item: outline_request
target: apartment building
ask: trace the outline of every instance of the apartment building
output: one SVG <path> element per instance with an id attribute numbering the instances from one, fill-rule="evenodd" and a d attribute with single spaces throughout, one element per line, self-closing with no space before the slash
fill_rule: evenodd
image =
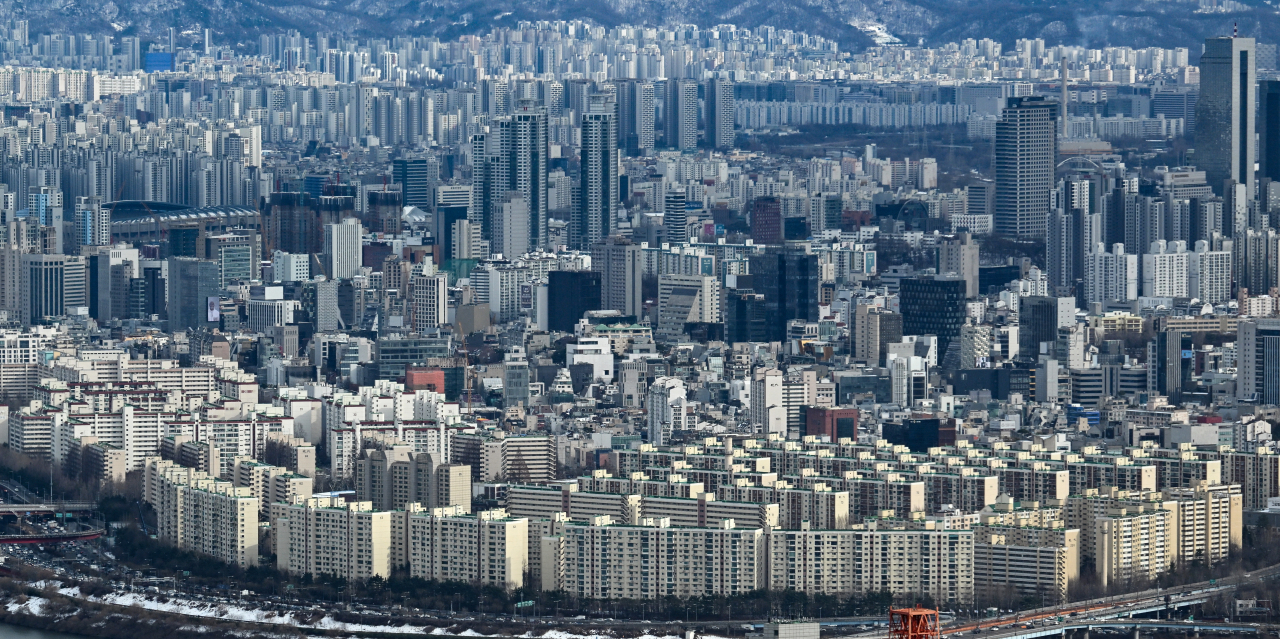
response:
<path id="1" fill-rule="evenodd" d="M 504 510 L 498 509 L 468 515 L 456 507 L 446 507 L 410 514 L 407 524 L 409 569 L 411 576 L 425 579 L 462 581 L 510 589 L 523 587 L 525 573 L 529 566 L 529 520 L 509 516 Z"/>
<path id="2" fill-rule="evenodd" d="M 1233 549 L 1240 549 L 1242 542 L 1243 497 L 1239 485 L 1209 485 L 1205 483 L 1195 488 L 1165 490 L 1165 497 L 1176 506 L 1176 525 L 1175 540 L 1178 560 L 1182 562 L 1213 564 L 1226 560 Z"/>
<path id="3" fill-rule="evenodd" d="M 301 503 L 273 510 L 279 515 L 274 518 L 277 568 L 295 575 L 328 575 L 348 580 L 363 580 L 375 577 L 389 578 L 392 570 L 392 513 L 374 511 L 370 502 L 345 502 L 339 497 L 313 497 Z"/>
<path id="4" fill-rule="evenodd" d="M 662 597 L 727 596 L 744 594 L 764 587 L 764 532 L 759 528 L 738 528 L 733 521 L 725 521 L 715 527 L 675 527 L 669 520 L 646 518 L 637 525 L 614 524 L 609 516 L 597 516 L 586 522 L 569 522 L 564 526 L 559 588 L 579 597 L 605 599 L 656 599 Z M 548 573 L 544 561 L 544 587 Z"/>
<path id="5" fill-rule="evenodd" d="M 1053 603 L 1065 602 L 1071 581 L 1072 559 L 1067 547 L 1048 545 L 1041 546 L 1021 544 L 1011 541 L 1006 535 L 978 533 L 975 538 L 973 563 L 976 594 L 980 597 L 988 596 L 1002 588 L 1012 588 L 1024 597 L 1040 597 L 1042 601 Z"/>
<path id="6" fill-rule="evenodd" d="M 258 530 L 260 502 L 248 488 L 234 486 L 231 482 L 214 479 L 204 472 L 178 466 L 171 461 L 153 457 L 145 460 L 143 478 L 143 499 L 154 508 L 157 516 L 157 536 L 181 548 L 199 552 L 242 567 L 257 566 L 259 557 Z"/>

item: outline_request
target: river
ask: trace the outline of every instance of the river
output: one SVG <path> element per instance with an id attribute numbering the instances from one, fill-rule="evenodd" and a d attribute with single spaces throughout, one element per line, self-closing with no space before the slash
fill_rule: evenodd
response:
<path id="1" fill-rule="evenodd" d="M 23 627 L 4 624 L 0 624 L 0 639 L 77 639 L 77 636 L 64 633 L 42 630 L 31 629 Z"/>

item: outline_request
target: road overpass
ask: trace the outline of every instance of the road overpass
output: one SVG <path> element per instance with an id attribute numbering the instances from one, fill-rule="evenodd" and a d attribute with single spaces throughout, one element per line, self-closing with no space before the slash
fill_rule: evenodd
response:
<path id="1" fill-rule="evenodd" d="M 93 502 L 61 502 L 52 504 L 0 504 L 0 515 L 25 516 L 29 514 L 46 514 L 70 512 L 89 512 L 97 509 L 97 504 Z"/>
<path id="2" fill-rule="evenodd" d="M 1013 628 L 993 632 L 988 636 L 992 639 L 1036 639 L 1044 637 L 1066 637 L 1071 633 L 1082 639 L 1090 639 L 1090 632 L 1100 630 L 1112 633 L 1118 630 L 1124 633 L 1132 633 L 1135 638 L 1143 631 L 1177 632 L 1197 637 L 1202 633 L 1259 634 L 1259 628 L 1247 625 L 1150 620 L 1132 620 L 1134 621 L 1092 622 L 1071 623 L 1035 628 Z"/>
<path id="3" fill-rule="evenodd" d="M 106 533 L 103 528 L 83 531 L 60 533 L 40 533 L 34 534 L 0 535 L 0 544 L 48 544 L 75 541 L 85 541 L 101 537 Z"/>

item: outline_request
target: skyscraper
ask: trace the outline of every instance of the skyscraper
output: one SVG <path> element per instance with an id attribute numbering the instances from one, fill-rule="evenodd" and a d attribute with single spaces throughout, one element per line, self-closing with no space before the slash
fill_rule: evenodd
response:
<path id="1" fill-rule="evenodd" d="M 72 300 L 71 281 L 77 277 L 69 271 L 78 267 L 80 286 L 83 294 L 83 262 L 81 258 L 57 254 L 23 254 L 20 258 L 20 320 L 25 326 L 43 318 L 64 315 L 69 307 L 83 304 L 83 300 Z"/>
<path id="2" fill-rule="evenodd" d="M 189 257 L 170 257 L 168 261 L 167 292 L 169 323 L 170 330 L 184 330 L 219 326 L 220 315 L 219 304 L 219 276 L 217 264 L 211 260 L 205 260 Z"/>
<path id="3" fill-rule="evenodd" d="M 601 273 L 590 271 L 551 271 L 547 274 L 548 280 L 548 299 L 553 301 L 548 307 L 548 331 L 572 332 L 578 320 L 582 318 L 588 310 L 599 310 L 601 298 Z"/>
<path id="4" fill-rule="evenodd" d="M 367 202 L 365 220 L 364 225 L 373 233 L 382 233 L 393 234 L 401 232 L 403 209 L 403 195 L 401 191 L 388 190 L 384 188 L 380 190 L 370 190 L 367 194 Z"/>
<path id="5" fill-rule="evenodd" d="M 900 304 L 904 335 L 936 335 L 938 339 L 938 353 L 945 352 L 951 341 L 958 337 L 965 320 L 966 282 L 958 277 L 937 276 L 932 278 L 923 277 L 903 279 L 900 284 Z"/>
<path id="6" fill-rule="evenodd" d="M 1280 80 L 1261 80 L 1258 87 L 1258 108 L 1257 121 L 1259 146 L 1258 151 L 1259 170 L 1258 177 L 1280 182 Z"/>
<path id="7" fill-rule="evenodd" d="M 614 106 L 607 95 L 592 95 L 589 99 L 587 112 L 582 115 L 581 138 L 581 173 L 579 183 L 579 209 L 571 231 L 571 237 L 576 238 L 575 245 L 581 248 L 589 247 L 612 233 L 616 221 L 618 204 L 620 200 L 618 168 L 618 129 Z"/>
<path id="8" fill-rule="evenodd" d="M 489 133 L 483 139 L 487 156 L 484 161 L 480 199 L 483 235 L 485 239 L 492 241 L 495 221 L 508 191 L 519 191 L 528 204 L 530 247 L 543 248 L 547 240 L 548 186 L 547 180 L 549 149 L 546 111 L 535 106 L 532 100 L 521 100 L 510 116 L 500 117 L 491 121 Z M 479 140 L 473 140 L 474 147 Z"/>
<path id="9" fill-rule="evenodd" d="M 724 78 L 708 80 L 706 87 L 705 108 L 706 143 L 708 147 L 716 149 L 731 149 L 735 143 L 734 120 L 734 87 L 731 80 Z"/>
<path id="10" fill-rule="evenodd" d="M 644 268 L 644 254 L 640 246 L 624 238 L 614 236 L 591 246 L 591 269 L 601 274 L 601 308 L 607 310 L 616 310 L 625 315 L 641 316 L 643 309 L 642 281 Z"/>
<path id="11" fill-rule="evenodd" d="M 435 157 L 400 158 L 392 162 L 393 180 L 401 186 L 404 206 L 415 206 L 425 211 L 429 211 L 432 203 L 432 193 L 433 189 L 439 181 L 439 164 Z"/>
<path id="12" fill-rule="evenodd" d="M 324 228 L 323 257 L 322 263 L 326 271 L 325 275 L 331 280 L 348 279 L 360 273 L 361 263 L 361 240 L 362 230 L 358 218 L 346 218 L 339 224 L 326 224 Z"/>
<path id="13" fill-rule="evenodd" d="M 436 328 L 448 323 L 448 275 L 443 273 L 431 275 L 419 273 L 411 277 L 412 325 L 414 331 L 421 332 Z"/>
<path id="14" fill-rule="evenodd" d="M 697 148 L 698 94 L 698 83 L 688 80 L 673 80 L 667 81 L 664 117 L 664 140 L 667 148 L 678 150 L 692 150 Z"/>
<path id="15" fill-rule="evenodd" d="M 753 290 L 764 295 L 765 303 L 767 341 L 781 341 L 785 339 L 788 320 L 797 319 L 812 322 L 818 321 L 819 305 L 820 268 L 817 255 L 794 249 L 787 249 L 750 257 Z"/>
<path id="16" fill-rule="evenodd" d="M 48 186 L 39 187 L 30 187 L 27 200 L 28 216 L 37 219 L 42 227 L 49 229 L 51 236 L 43 252 L 50 253 L 60 253 L 65 252 L 63 216 L 63 192 L 57 188 Z"/>
<path id="17" fill-rule="evenodd" d="M 288 253 L 305 254 L 318 252 L 321 243 L 322 231 L 318 216 L 310 196 L 300 192 L 279 192 L 271 194 L 264 222 L 266 229 L 266 246 L 269 251 L 279 250 Z"/>
<path id="18" fill-rule="evenodd" d="M 1010 236 L 1039 239 L 1045 237 L 1047 220 L 1049 214 L 1056 145 L 1055 141 L 1056 103 L 1046 101 L 1040 96 L 1008 98 L 1008 104 L 996 125 L 995 154 L 995 180 L 996 184 L 994 225 L 996 232 Z"/>
<path id="19" fill-rule="evenodd" d="M 79 246 L 103 246 L 111 244 L 111 209 L 104 210 L 101 205 L 101 198 L 93 196 L 76 198 L 74 217 L 75 236 L 75 244 Z"/>
<path id="20" fill-rule="evenodd" d="M 666 242 L 688 242 L 688 218 L 686 208 L 686 190 L 683 184 L 675 182 L 662 182 L 665 192 L 663 198 L 663 224 L 666 234 Z"/>
<path id="21" fill-rule="evenodd" d="M 629 155 L 647 155 L 653 151 L 655 144 L 655 92 L 653 84 L 642 80 L 627 79 L 617 81 L 618 133 L 618 144 Z"/>
<path id="22" fill-rule="evenodd" d="M 1224 37 L 1206 38 L 1204 52 L 1200 61 L 1201 75 L 1200 96 L 1196 104 L 1196 165 L 1205 171 L 1208 183 L 1218 195 L 1223 195 L 1224 183 L 1228 180 L 1247 185 L 1247 193 L 1253 193 L 1255 152 L 1255 95 L 1256 87 L 1255 42 L 1252 38 Z"/>
<path id="23" fill-rule="evenodd" d="M 954 273 L 963 279 L 966 283 L 966 297 L 976 297 L 979 292 L 979 247 L 968 232 L 962 232 L 951 238 L 944 239 L 939 243 L 937 256 L 938 262 L 938 273 Z"/>

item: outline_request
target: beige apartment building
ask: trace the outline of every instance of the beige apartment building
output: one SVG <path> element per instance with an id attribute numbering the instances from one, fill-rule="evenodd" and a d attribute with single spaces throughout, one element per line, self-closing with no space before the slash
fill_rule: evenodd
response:
<path id="1" fill-rule="evenodd" d="M 272 509 L 280 515 L 274 519 L 277 568 L 298 575 L 330 575 L 349 580 L 362 580 L 377 577 L 387 578 L 391 576 L 393 546 L 392 539 L 392 520 L 394 513 L 373 511 L 369 502 L 346 502 L 336 497 L 313 497 L 300 504 Z"/>
<path id="2" fill-rule="evenodd" d="M 654 599 L 667 596 L 683 597 L 744 594 L 764 587 L 764 532 L 758 528 L 737 528 L 731 520 L 714 527 L 673 527 L 669 520 L 646 518 L 637 525 L 617 525 L 604 515 L 584 522 L 569 522 L 564 527 L 562 553 L 557 571 L 548 571 L 545 556 L 542 570 L 544 589 L 552 572 L 559 572 L 559 587 L 579 597 L 605 599 Z"/>
<path id="3" fill-rule="evenodd" d="M 196 551 L 242 567 L 256 566 L 259 560 L 258 527 L 260 502 L 249 489 L 235 486 L 230 482 L 217 480 L 203 472 L 175 465 L 172 461 L 149 456 L 144 462 L 143 497 L 157 513 L 157 537 L 182 548 Z"/>
<path id="4" fill-rule="evenodd" d="M 411 576 L 427 579 L 464 581 L 510 589 L 521 588 L 524 583 L 524 575 L 529 566 L 529 523 L 528 519 L 511 517 L 502 509 L 489 510 L 472 515 L 457 507 L 444 507 L 412 514 L 408 517 L 407 530 L 408 562 Z"/>

